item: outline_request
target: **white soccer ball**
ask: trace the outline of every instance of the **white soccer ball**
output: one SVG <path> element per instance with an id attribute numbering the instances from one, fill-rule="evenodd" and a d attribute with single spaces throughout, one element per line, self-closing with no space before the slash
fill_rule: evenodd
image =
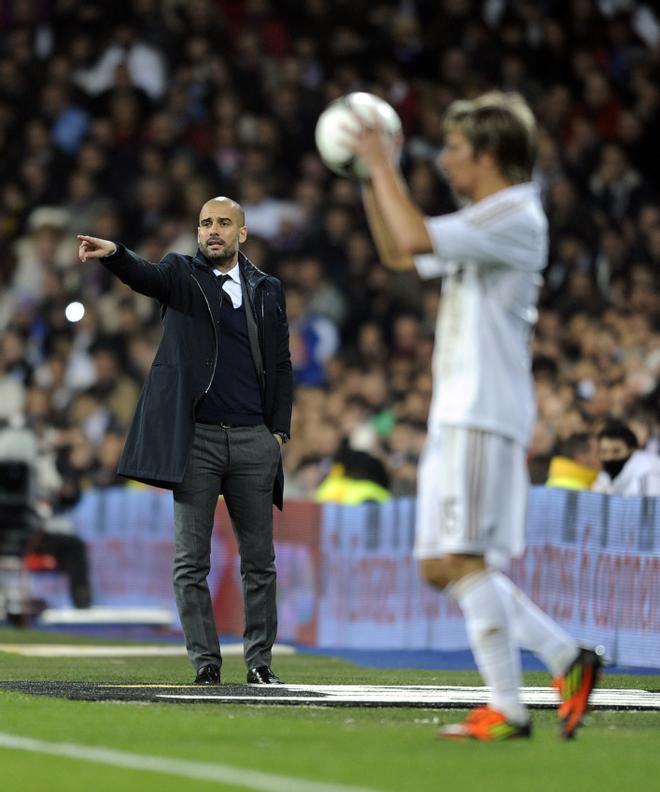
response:
<path id="1" fill-rule="evenodd" d="M 344 145 L 347 135 L 343 128 L 359 131 L 359 124 L 354 115 L 358 115 L 366 124 L 373 124 L 375 118 L 379 121 L 386 137 L 393 145 L 394 139 L 401 131 L 401 121 L 393 107 L 381 98 L 366 92 L 353 92 L 333 101 L 323 112 L 318 119 L 315 130 L 316 146 L 325 165 L 339 175 L 350 178 L 365 179 L 369 175 L 367 165 Z"/>

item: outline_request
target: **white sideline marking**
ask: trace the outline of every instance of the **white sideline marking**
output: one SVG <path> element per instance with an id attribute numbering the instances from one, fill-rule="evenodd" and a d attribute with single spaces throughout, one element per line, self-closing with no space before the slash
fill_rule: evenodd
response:
<path id="1" fill-rule="evenodd" d="M 75 743 L 46 741 L 0 732 L 0 748 L 19 750 L 103 764 L 128 769 L 161 773 L 193 779 L 227 784 L 260 792 L 375 792 L 375 790 L 336 783 L 327 783 L 223 765 L 176 759 L 152 755 L 136 754 L 111 748 L 88 746 Z"/>
<path id="2" fill-rule="evenodd" d="M 125 607 L 96 606 L 84 609 L 68 608 L 48 608 L 39 615 L 39 624 L 44 625 L 63 625 L 96 624 L 127 625 L 131 624 L 157 626 L 168 626 L 173 624 L 175 620 L 174 612 L 168 608 L 150 607 Z"/>
<path id="3" fill-rule="evenodd" d="M 282 685 L 280 695 L 270 695 L 266 698 L 255 691 L 253 695 L 223 694 L 221 686 L 215 693 L 208 692 L 192 694 L 159 694 L 154 698 L 166 700 L 193 701 L 219 701 L 268 704 L 291 703 L 326 705 L 341 704 L 369 704 L 378 706 L 407 705 L 435 707 L 465 705 L 466 707 L 487 703 L 489 696 L 488 687 L 454 686 L 323 685 Z M 603 688 L 594 690 L 589 701 L 592 709 L 631 709 L 660 710 L 660 693 L 636 689 L 612 689 Z M 522 701 L 533 708 L 555 708 L 559 700 L 557 691 L 550 687 L 526 687 L 521 690 Z"/>
<path id="4" fill-rule="evenodd" d="M 185 646 L 121 646 L 50 644 L 6 644 L 0 643 L 0 651 L 24 656 L 41 657 L 71 657 L 75 658 L 90 657 L 147 657 L 186 656 Z M 222 656 L 242 656 L 244 651 L 241 642 L 222 644 Z M 293 647 L 282 644 L 275 644 L 272 650 L 273 655 L 292 655 L 296 652 Z"/>
<path id="5" fill-rule="evenodd" d="M 65 657 L 75 658 L 92 657 L 185 656 L 185 647 L 179 646 L 166 646 L 160 647 L 148 646 L 139 646 L 125 647 L 92 645 L 92 646 L 33 644 L 0 644 L 0 651 L 24 656 L 52 658 Z"/>

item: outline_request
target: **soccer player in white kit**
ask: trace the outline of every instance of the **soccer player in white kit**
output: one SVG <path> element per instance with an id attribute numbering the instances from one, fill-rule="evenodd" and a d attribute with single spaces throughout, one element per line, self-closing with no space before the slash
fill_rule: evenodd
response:
<path id="1" fill-rule="evenodd" d="M 439 162 L 453 191 L 470 204 L 459 211 L 441 217 L 425 217 L 410 200 L 400 171 L 379 125 L 362 124 L 359 132 L 350 136 L 352 150 L 366 162 L 371 177 L 362 190 L 369 224 L 383 262 L 395 269 L 416 268 L 421 278 L 443 277 L 441 306 L 437 322 L 433 366 L 433 389 L 427 445 L 418 470 L 418 503 L 415 550 L 424 579 L 456 599 L 464 615 L 470 644 L 483 679 L 492 691 L 490 705 L 473 710 L 464 723 L 444 727 L 438 736 L 453 739 L 498 740 L 530 736 L 530 716 L 522 701 L 520 647 L 534 651 L 552 672 L 560 694 L 559 713 L 562 737 L 572 737 L 580 724 L 602 663 L 597 652 L 581 647 L 498 569 L 523 552 L 528 478 L 525 456 L 536 412 L 528 342 L 537 316 L 536 303 L 548 246 L 547 222 L 536 188 L 530 181 L 535 152 L 536 126 L 532 112 L 520 96 L 493 91 L 474 100 L 453 102 L 445 116 L 445 145 Z"/>

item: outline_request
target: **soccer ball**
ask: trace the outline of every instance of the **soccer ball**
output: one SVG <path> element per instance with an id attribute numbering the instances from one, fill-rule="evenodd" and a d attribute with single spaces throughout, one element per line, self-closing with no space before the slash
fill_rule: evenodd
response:
<path id="1" fill-rule="evenodd" d="M 357 179 L 366 179 L 369 175 L 367 165 L 359 158 L 354 156 L 344 143 L 347 134 L 343 128 L 358 130 L 359 126 L 353 114 L 356 114 L 362 118 L 366 124 L 372 123 L 376 117 L 382 126 L 386 137 L 392 142 L 401 130 L 401 121 L 393 107 L 381 98 L 366 92 L 353 92 L 335 100 L 325 109 L 318 119 L 315 130 L 315 141 L 322 160 L 329 169 L 341 176 Z"/>

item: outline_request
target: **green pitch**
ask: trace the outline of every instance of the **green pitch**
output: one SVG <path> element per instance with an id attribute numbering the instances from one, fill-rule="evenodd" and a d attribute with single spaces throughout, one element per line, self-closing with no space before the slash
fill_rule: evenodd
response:
<path id="1" fill-rule="evenodd" d="M 441 743 L 434 738 L 438 725 L 464 716 L 460 710 L 390 708 L 385 709 L 149 703 L 87 702 L 0 692 L 0 704 L 0 789 L 30 792 L 91 790 L 109 792 L 253 789 L 322 792 L 353 790 L 427 791 L 555 792 L 660 789 L 660 712 L 594 712 L 575 742 L 559 741 L 555 712 L 533 711 L 535 735 L 530 741 L 498 744 Z M 0 680 L 63 680 L 126 684 L 143 682 L 190 683 L 192 675 L 186 658 L 32 658 L 2 652 L 2 644 L 24 642 L 98 643 L 102 641 L 0 629 Z M 274 668 L 287 682 L 304 684 L 479 685 L 476 673 L 368 669 L 330 658 L 299 655 L 275 658 Z M 605 676 L 602 686 L 660 689 L 660 677 Z M 222 681 L 239 684 L 245 680 L 241 659 L 226 658 Z M 7 746 L 7 739 L 32 738 L 30 751 Z M 545 674 L 526 674 L 525 684 L 540 685 L 549 681 Z M 44 754 L 54 744 L 57 751 L 77 751 L 77 756 Z M 90 748 L 102 749 L 96 756 Z"/>

